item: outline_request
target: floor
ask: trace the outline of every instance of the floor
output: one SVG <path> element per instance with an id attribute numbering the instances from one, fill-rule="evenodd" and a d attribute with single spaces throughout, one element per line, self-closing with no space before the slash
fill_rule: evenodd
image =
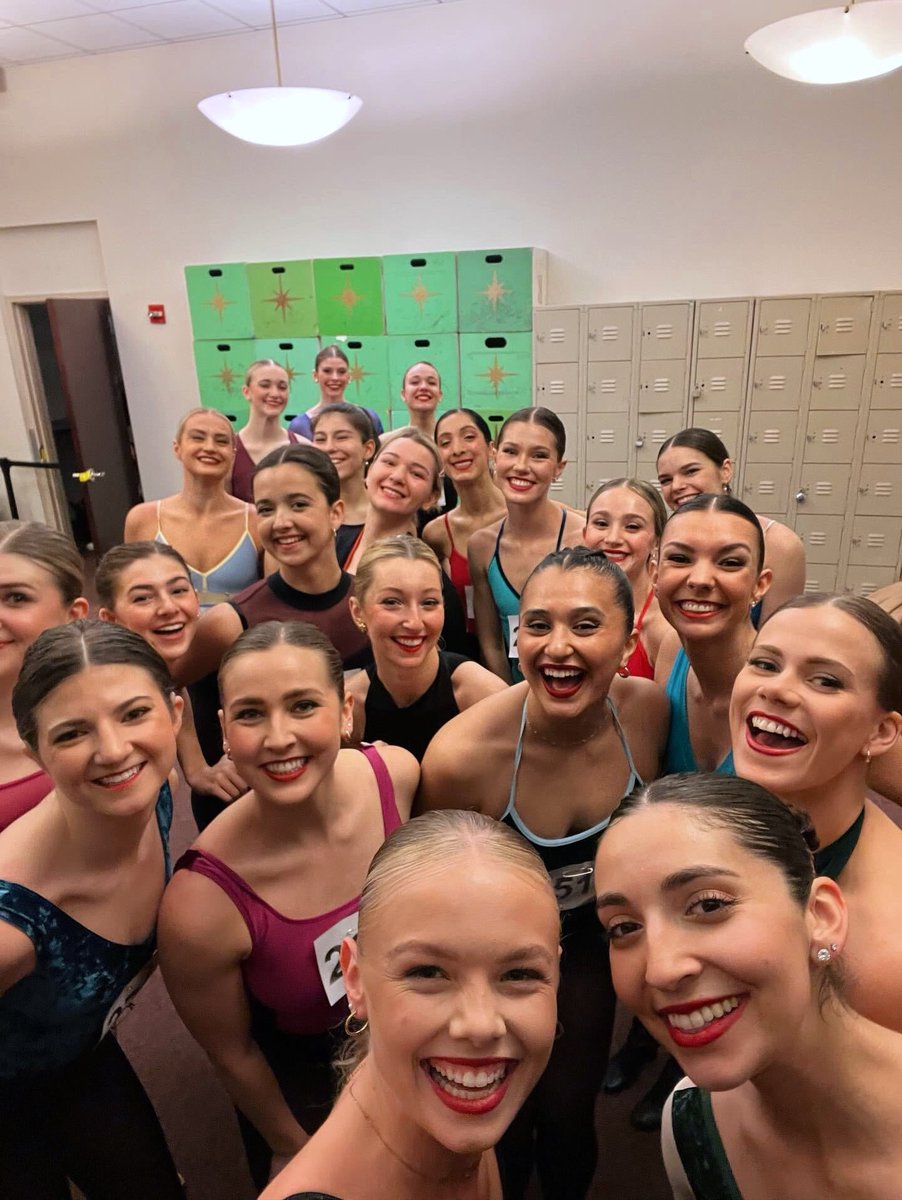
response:
<path id="1" fill-rule="evenodd" d="M 157 973 L 141 994 L 134 1011 L 121 1024 L 118 1036 L 149 1091 L 165 1128 L 177 1165 L 187 1181 L 189 1200 L 252 1200 L 255 1194 L 244 1163 L 233 1112 L 207 1060 L 178 1020 Z M 627 1122 L 629 1109 L 651 1079 L 645 1076 L 633 1090 L 618 1097 L 600 1096 L 597 1119 L 601 1152 L 600 1167 L 590 1200 L 669 1200 L 670 1194 L 661 1164 L 657 1135 L 636 1133 Z M 191 841 L 195 832 L 184 787 L 176 797 L 176 817 L 173 829 L 173 853 L 176 857 Z M 614 1040 L 618 1045 L 626 1024 L 623 1020 Z"/>

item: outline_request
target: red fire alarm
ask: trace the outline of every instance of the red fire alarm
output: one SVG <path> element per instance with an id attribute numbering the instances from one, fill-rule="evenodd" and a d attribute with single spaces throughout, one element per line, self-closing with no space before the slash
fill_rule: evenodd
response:
<path id="1" fill-rule="evenodd" d="M 148 307 L 148 319 L 151 324 L 166 324 L 165 306 L 161 304 L 150 304 Z"/>

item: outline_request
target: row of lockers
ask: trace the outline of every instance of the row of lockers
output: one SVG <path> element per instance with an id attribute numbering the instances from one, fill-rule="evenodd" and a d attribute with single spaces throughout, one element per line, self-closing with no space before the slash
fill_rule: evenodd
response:
<path id="1" fill-rule="evenodd" d="M 252 263 L 206 264 L 186 267 L 185 276 L 194 338 L 198 340 L 328 337 L 352 334 L 359 336 L 465 333 L 522 332 L 531 330 L 533 307 L 545 301 L 546 253 L 529 248 L 487 250 Z"/>
<path id="2" fill-rule="evenodd" d="M 533 403 L 532 334 L 517 332 L 499 334 L 446 334 L 407 336 L 352 337 L 340 340 L 350 362 L 350 380 L 344 398 L 377 411 L 384 422 L 392 409 L 399 411 L 401 382 L 408 367 L 424 359 L 439 369 L 444 397 L 439 411 L 463 405 L 505 414 Z M 286 369 L 292 385 L 285 421 L 319 401 L 319 390 L 311 375 L 315 356 L 320 347 L 320 338 L 195 341 L 194 352 L 201 402 L 225 413 L 240 426 L 246 419 L 248 409 L 242 391 L 246 369 L 254 360 L 271 359 Z"/>
<path id="3" fill-rule="evenodd" d="M 790 523 L 803 539 L 810 564 L 809 587 L 845 585 L 865 592 L 899 577 L 902 533 L 902 292 L 819 296 L 548 309 L 535 313 L 536 400 L 558 411 L 568 426 L 572 456 L 559 493 L 571 503 L 582 504 L 603 479 L 631 472 L 654 480 L 657 452 L 667 437 L 689 424 L 713 429 L 726 444 L 738 466 L 736 492 L 760 513 Z"/>

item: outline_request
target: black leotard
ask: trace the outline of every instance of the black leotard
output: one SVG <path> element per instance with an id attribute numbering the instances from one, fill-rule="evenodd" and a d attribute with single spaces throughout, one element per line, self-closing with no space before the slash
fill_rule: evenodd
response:
<path id="1" fill-rule="evenodd" d="M 382 740 L 407 749 L 418 761 L 422 761 L 426 749 L 438 730 L 460 712 L 454 696 L 452 676 L 459 666 L 468 660 L 460 655 L 440 650 L 438 671 L 428 689 L 410 705 L 403 708 L 397 705 L 377 675 L 375 664 L 366 668 L 370 683 L 365 703 L 365 720 L 364 741 L 371 742 Z"/>

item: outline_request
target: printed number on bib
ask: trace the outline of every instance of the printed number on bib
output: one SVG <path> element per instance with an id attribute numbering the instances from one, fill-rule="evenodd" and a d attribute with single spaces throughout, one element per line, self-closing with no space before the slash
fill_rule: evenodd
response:
<path id="1" fill-rule="evenodd" d="M 509 646 L 508 657 L 515 660 L 518 658 L 518 640 L 519 614 L 508 616 L 509 634 Z"/>
<path id="2" fill-rule="evenodd" d="M 345 988 L 339 960 L 341 944 L 345 937 L 354 937 L 357 932 L 359 914 L 355 911 L 340 920 L 314 940 L 313 945 L 318 969 L 325 993 L 330 1005 L 334 1005 L 345 996 Z"/>
<path id="3" fill-rule="evenodd" d="M 592 862 L 579 863 L 554 869 L 549 873 L 557 897 L 559 909 L 563 911 L 574 909 L 592 901 L 594 897 L 594 866 Z"/>

